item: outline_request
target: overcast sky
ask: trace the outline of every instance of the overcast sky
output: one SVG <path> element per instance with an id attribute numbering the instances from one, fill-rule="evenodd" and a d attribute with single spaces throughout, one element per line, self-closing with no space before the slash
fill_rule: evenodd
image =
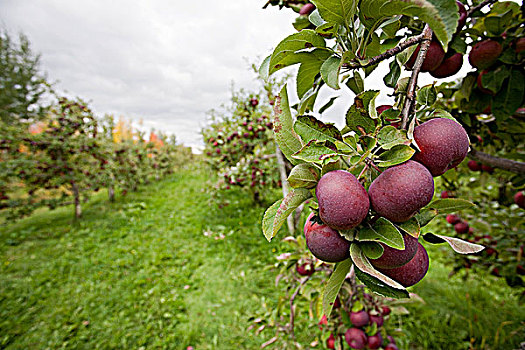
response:
<path id="1" fill-rule="evenodd" d="M 273 7 L 263 10 L 264 0 L 90 0 L 0 0 L 0 25 L 9 30 L 12 35 L 22 32 L 28 36 L 34 50 L 42 55 L 42 67 L 51 81 L 58 81 L 58 88 L 88 101 L 99 115 L 110 113 L 137 121 L 143 119 L 145 128 L 154 128 L 175 134 L 180 141 L 197 149 L 203 144 L 198 131 L 205 124 L 207 111 L 229 101 L 232 80 L 237 88 L 250 89 L 259 86 L 247 62 L 258 62 L 271 53 L 276 44 L 287 35 L 295 32 L 291 24 L 296 16 L 292 11 Z M 335 122 L 340 127 L 344 121 L 344 113 L 352 99 L 342 98 L 323 116 L 323 120 Z M 385 62 L 379 72 L 366 82 L 365 89 L 380 89 L 387 66 Z M 321 94 L 321 98 L 339 94 L 327 88 Z M 377 103 L 388 102 L 388 97 L 383 92 Z"/>

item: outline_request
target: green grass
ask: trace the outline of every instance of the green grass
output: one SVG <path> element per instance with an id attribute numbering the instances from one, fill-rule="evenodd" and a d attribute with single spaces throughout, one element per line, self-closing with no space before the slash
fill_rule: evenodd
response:
<path id="1" fill-rule="evenodd" d="M 282 286 L 274 287 L 274 272 L 266 268 L 284 247 L 277 242 L 267 243 L 259 229 L 264 206 L 255 206 L 249 197 L 235 190 L 229 195 L 230 205 L 221 209 L 208 205 L 207 181 L 210 171 L 206 169 L 188 169 L 109 204 L 102 192 L 85 206 L 83 219 L 73 224 L 70 206 L 51 212 L 42 210 L 31 217 L 10 225 L 0 231 L 0 348 L 13 349 L 185 349 L 189 344 L 198 349 L 256 349 L 275 334 L 270 329 L 258 334 L 247 330 L 249 317 L 257 313 L 263 296 L 268 303 L 276 302 Z M 426 302 L 407 305 L 411 317 L 395 316 L 389 327 L 403 326 L 398 338 L 407 349 L 468 349 L 471 337 L 488 349 L 513 349 L 523 338 L 524 307 L 520 307 L 504 285 L 493 280 L 486 282 L 479 276 L 464 283 L 458 279 L 448 280 L 448 268 L 434 260 L 429 275 L 415 290 Z M 308 328 L 304 323 L 298 325 L 298 338 L 306 346 L 317 336 L 316 327 Z M 298 323 L 308 318 L 304 313 L 298 315 Z M 432 249 L 430 255 L 441 254 L 439 249 Z"/>

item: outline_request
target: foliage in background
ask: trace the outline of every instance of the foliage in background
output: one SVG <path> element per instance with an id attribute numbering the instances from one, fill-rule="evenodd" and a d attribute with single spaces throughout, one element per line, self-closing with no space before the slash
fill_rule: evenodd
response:
<path id="1" fill-rule="evenodd" d="M 245 189 L 251 193 L 254 200 L 258 201 L 267 189 L 281 186 L 277 169 L 276 150 L 270 117 L 274 100 L 273 86 L 277 83 L 271 81 L 265 85 L 265 92 L 249 93 L 243 90 L 232 92 L 231 105 L 219 110 L 213 110 L 209 112 L 209 124 L 201 130 L 205 144 L 204 154 L 212 169 L 218 173 L 219 180 L 215 185 L 218 194 L 234 187 L 239 187 Z"/>

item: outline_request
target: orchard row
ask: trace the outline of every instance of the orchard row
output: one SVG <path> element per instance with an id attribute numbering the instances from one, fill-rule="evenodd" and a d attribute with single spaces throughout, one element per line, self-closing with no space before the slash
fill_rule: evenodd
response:
<path id="1" fill-rule="evenodd" d="M 157 135 L 152 131 L 147 141 L 144 133 L 136 130 L 122 121 L 116 123 L 110 115 L 100 119 L 81 101 L 62 98 L 52 107 L 44 118 L 38 121 L 32 121 L 0 124 L 0 209 L 12 218 L 18 218 L 28 215 L 38 208 L 45 207 L 53 208 L 67 204 L 75 204 L 75 217 L 81 216 L 81 203 L 93 192 L 104 188 L 108 189 L 110 200 L 114 199 L 115 191 L 119 191 L 124 195 L 131 190 L 136 190 L 139 185 L 161 178 L 173 172 L 176 166 L 192 155 L 190 150 L 176 144 L 174 137 L 169 138 L 161 134 Z"/>

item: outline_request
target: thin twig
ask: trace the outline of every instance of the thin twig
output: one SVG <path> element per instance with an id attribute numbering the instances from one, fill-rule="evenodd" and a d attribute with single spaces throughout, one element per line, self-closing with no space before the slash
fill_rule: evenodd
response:
<path id="1" fill-rule="evenodd" d="M 522 162 L 508 159 L 494 156 L 488 154 L 471 148 L 469 155 L 473 158 L 480 161 L 484 164 L 497 168 L 505 170 L 522 175 L 525 175 L 525 162 Z"/>
<path id="2" fill-rule="evenodd" d="M 415 91 L 417 86 L 418 76 L 421 70 L 422 65 L 426 56 L 427 52 L 432 36 L 432 31 L 427 23 L 424 28 L 423 33 L 424 40 L 420 45 L 420 49 L 413 67 L 413 70 L 410 78 L 402 111 L 401 129 L 407 129 L 408 121 L 412 111 L 414 105 L 415 95 Z"/>
<path id="3" fill-rule="evenodd" d="M 377 171 L 380 173 L 382 173 L 382 172 L 377 166 L 370 158 L 366 158 L 365 161 L 368 165 L 372 167 Z"/>
<path id="4" fill-rule="evenodd" d="M 485 6 L 489 4 L 495 3 L 498 0 L 486 0 L 476 6 L 469 8 L 469 10 L 467 12 L 467 17 L 469 17 L 475 12 L 479 10 Z"/>
<path id="5" fill-rule="evenodd" d="M 410 38 L 391 49 L 390 49 L 379 55 L 371 58 L 364 64 L 354 61 L 350 63 L 342 65 L 345 68 L 352 69 L 359 68 L 363 68 L 374 65 L 382 61 L 392 57 L 410 47 L 417 44 L 421 43 L 424 39 L 423 33 Z"/>
<path id="6" fill-rule="evenodd" d="M 365 163 L 365 164 L 362 170 L 357 178 L 359 180 L 362 176 L 364 173 L 369 167 L 368 163 Z"/>

